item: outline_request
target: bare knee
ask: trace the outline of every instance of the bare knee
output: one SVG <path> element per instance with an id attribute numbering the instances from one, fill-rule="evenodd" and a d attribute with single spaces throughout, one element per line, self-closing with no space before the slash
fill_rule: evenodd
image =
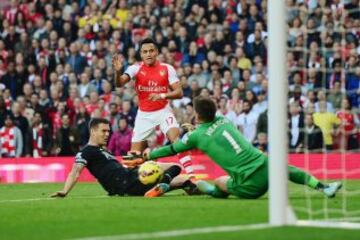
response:
<path id="1" fill-rule="evenodd" d="M 179 139 L 180 134 L 180 130 L 177 128 L 172 128 L 168 130 L 167 135 L 168 138 L 171 143 L 172 143 Z"/>
<path id="2" fill-rule="evenodd" d="M 220 177 L 216 179 L 215 178 L 214 184 L 217 186 L 221 186 L 223 183 L 223 179 L 224 178 Z"/>
<path id="3" fill-rule="evenodd" d="M 227 185 L 227 181 L 228 181 L 230 177 L 228 176 L 224 176 L 220 177 L 216 179 L 215 180 L 214 182 L 217 187 L 221 190 L 225 192 L 228 192 Z"/>

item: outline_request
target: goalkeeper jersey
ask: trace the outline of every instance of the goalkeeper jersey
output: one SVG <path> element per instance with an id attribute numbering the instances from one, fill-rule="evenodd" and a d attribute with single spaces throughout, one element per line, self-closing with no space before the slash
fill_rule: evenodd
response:
<path id="1" fill-rule="evenodd" d="M 154 159 L 171 155 L 188 150 L 196 148 L 200 150 L 207 155 L 222 168 L 232 177 L 239 176 L 240 173 L 242 179 L 245 179 L 265 162 L 267 158 L 261 151 L 252 146 L 241 134 L 238 130 L 228 119 L 218 115 L 212 122 L 200 124 L 195 130 L 184 135 L 182 139 L 168 146 L 165 146 L 151 152 L 150 155 L 150 159 Z"/>

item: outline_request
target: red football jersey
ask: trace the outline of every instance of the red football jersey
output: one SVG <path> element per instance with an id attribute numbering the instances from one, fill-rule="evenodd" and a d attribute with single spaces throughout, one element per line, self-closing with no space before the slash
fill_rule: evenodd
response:
<path id="1" fill-rule="evenodd" d="M 159 110 L 164 108 L 168 103 L 168 101 L 164 99 L 153 101 L 149 100 L 149 95 L 152 93 L 160 94 L 161 93 L 167 93 L 170 85 L 175 83 L 179 81 L 175 69 L 171 65 L 163 63 L 158 62 L 153 66 L 147 66 L 142 62 L 137 64 L 131 65 L 124 73 L 135 79 L 135 88 L 139 98 L 139 109 L 142 111 L 150 112 Z"/>
<path id="2" fill-rule="evenodd" d="M 355 122 L 354 115 L 353 113 L 348 113 L 341 111 L 340 110 L 337 114 L 337 117 L 341 120 L 342 124 L 341 123 L 341 128 L 347 132 L 351 132 L 356 126 Z"/>

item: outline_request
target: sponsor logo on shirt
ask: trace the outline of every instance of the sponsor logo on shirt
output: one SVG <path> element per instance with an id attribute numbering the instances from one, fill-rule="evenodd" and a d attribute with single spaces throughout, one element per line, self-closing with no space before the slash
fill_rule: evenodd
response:
<path id="1" fill-rule="evenodd" d="M 138 87 L 138 91 L 141 92 L 165 92 L 167 91 L 167 87 L 165 86 L 158 86 L 158 83 L 155 81 L 150 80 L 148 83 L 148 86 L 139 85 Z"/>
<path id="2" fill-rule="evenodd" d="M 149 81 L 148 85 L 149 83 L 149 86 L 153 86 L 154 87 L 158 85 L 158 83 L 154 81 Z"/>

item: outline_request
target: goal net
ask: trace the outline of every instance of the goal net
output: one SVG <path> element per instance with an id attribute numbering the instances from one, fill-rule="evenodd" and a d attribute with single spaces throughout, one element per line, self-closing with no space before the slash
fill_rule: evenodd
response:
<path id="1" fill-rule="evenodd" d="M 269 106 L 270 185 L 270 223 L 277 225 L 294 224 L 317 226 L 341 226 L 360 227 L 360 147 L 359 126 L 360 72 L 359 61 L 360 49 L 359 44 L 360 20 L 359 2 L 350 0 L 308 1 L 269 1 L 268 5 L 269 43 Z M 288 177 L 275 169 L 284 170 L 287 175 L 285 162 L 298 166 L 325 183 L 340 181 L 343 186 L 334 198 L 327 198 L 307 186 L 301 187 L 291 184 L 289 188 L 280 180 Z M 284 51 L 281 45 L 283 41 L 287 43 Z M 287 132 L 279 133 L 289 125 Z M 284 162 L 275 160 L 284 157 Z M 285 81 L 279 80 L 284 76 Z M 282 191 L 286 192 L 283 197 Z"/>

